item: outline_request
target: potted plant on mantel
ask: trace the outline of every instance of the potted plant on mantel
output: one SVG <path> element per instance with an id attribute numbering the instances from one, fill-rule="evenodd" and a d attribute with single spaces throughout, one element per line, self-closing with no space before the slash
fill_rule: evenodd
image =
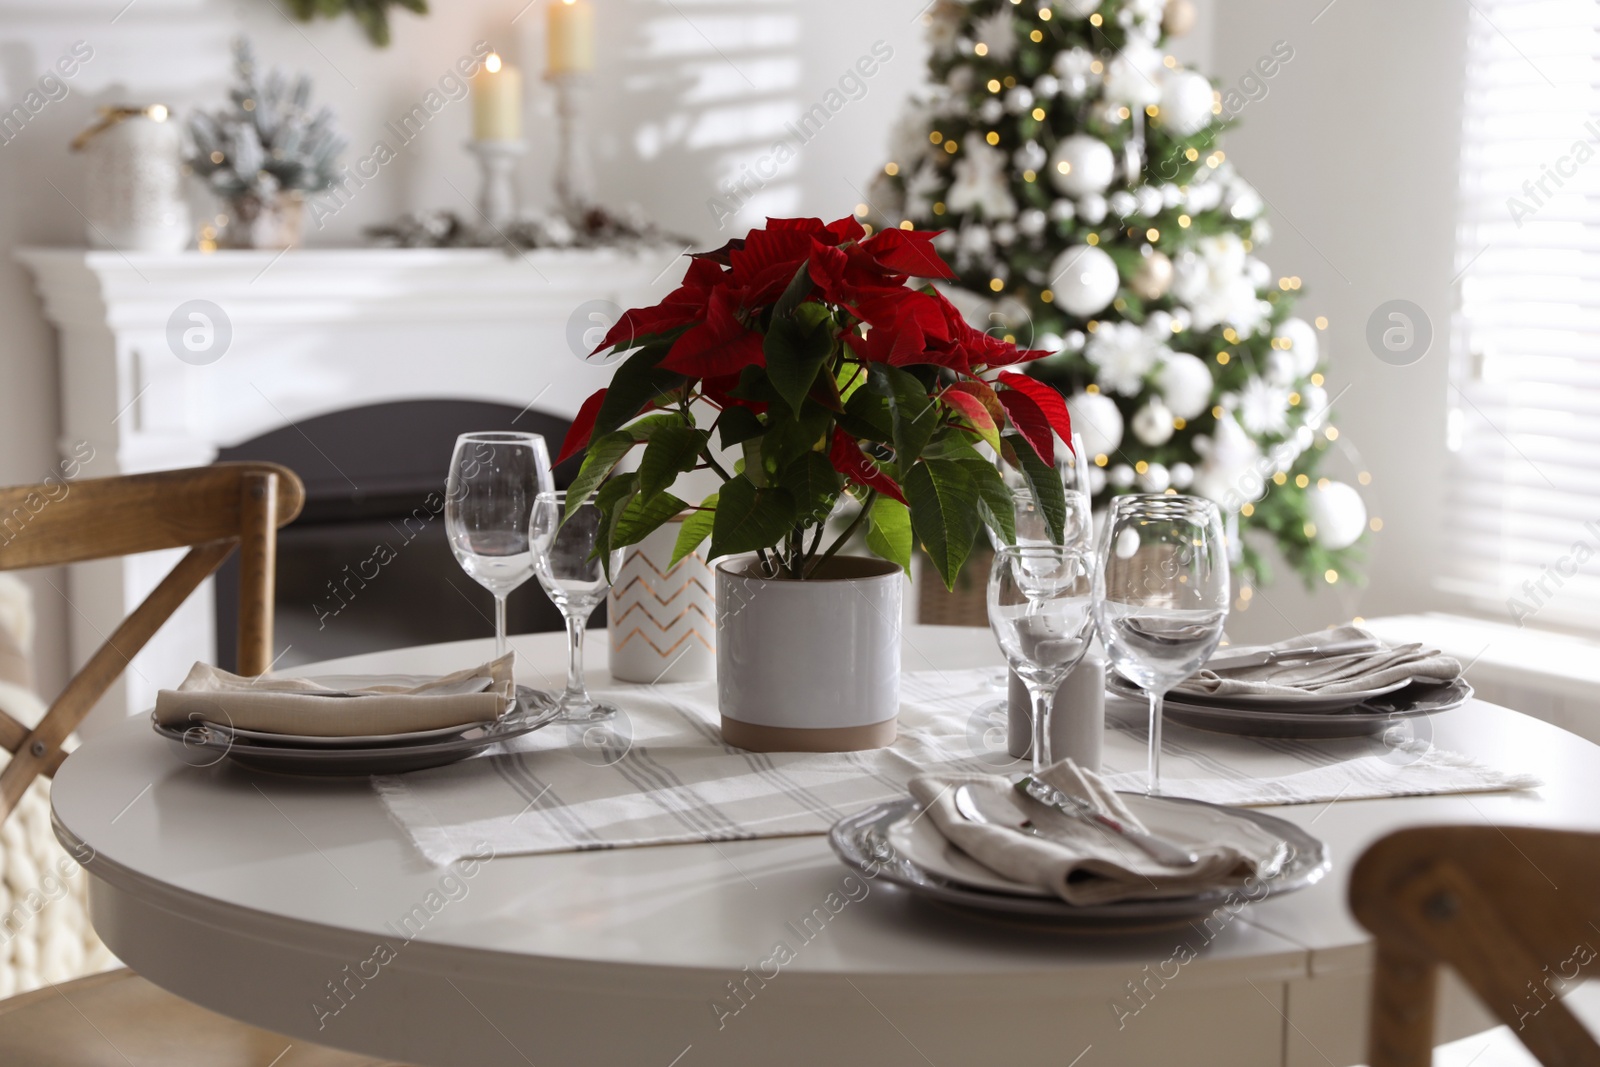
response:
<path id="1" fill-rule="evenodd" d="M 840 751 L 883 746 L 893 741 L 898 700 L 901 588 L 917 541 L 947 585 L 953 582 L 985 523 L 1012 539 L 1011 492 L 992 460 L 998 451 L 1021 472 L 1060 535 L 1066 501 L 1054 464 L 1055 437 L 1070 441 L 1068 410 L 1056 390 L 1005 368 L 1042 356 L 971 327 L 939 292 L 907 281 L 954 276 L 932 247 L 933 233 L 888 228 L 870 236 L 853 217 L 825 225 L 818 219 L 776 219 L 715 251 L 694 255 L 683 284 L 657 306 L 626 312 L 595 351 L 630 352 L 609 383 L 584 402 L 557 460 L 587 450 L 567 498 L 569 510 L 591 498 L 604 514 L 602 550 L 633 544 L 686 511 L 673 562 L 710 540 L 709 558 L 724 560 L 717 568 L 717 659 L 722 729 L 727 743 L 756 750 Z M 669 492 L 679 475 L 703 468 L 723 480 L 720 489 L 693 506 Z M 827 522 L 849 497 L 858 509 L 843 530 L 830 537 Z M 862 529 L 875 558 L 839 554 Z M 642 444 L 637 470 L 618 474 L 619 461 Z"/>

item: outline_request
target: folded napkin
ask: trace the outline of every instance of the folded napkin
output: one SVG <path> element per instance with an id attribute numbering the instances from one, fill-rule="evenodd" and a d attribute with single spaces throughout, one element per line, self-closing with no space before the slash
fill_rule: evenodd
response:
<path id="1" fill-rule="evenodd" d="M 490 721 L 505 713 L 514 695 L 513 654 L 508 654 L 490 662 L 440 677 L 389 676 L 339 680 L 357 683 L 336 688 L 312 679 L 238 676 L 198 662 L 178 689 L 159 691 L 154 719 L 161 725 L 185 725 L 201 721 L 265 732 L 330 737 L 396 734 Z"/>
<path id="2" fill-rule="evenodd" d="M 1205 667 L 1172 690 L 1176 694 L 1292 696 L 1307 692 L 1326 695 L 1366 691 L 1409 678 L 1419 682 L 1449 682 L 1458 678 L 1462 669 L 1458 660 L 1417 643 L 1398 645 L 1382 643 L 1375 651 L 1354 656 L 1215 670 Z M 1247 648 L 1229 647 L 1229 653 L 1259 651 L 1300 649 L 1353 640 L 1378 640 L 1375 636 L 1356 626 L 1347 626 L 1296 637 L 1270 645 Z"/>
<path id="3" fill-rule="evenodd" d="M 948 774 L 913 777 L 909 789 L 945 837 L 976 861 L 1005 878 L 1050 891 L 1070 903 L 1080 905 L 1189 896 L 1208 889 L 1242 885 L 1253 876 L 1266 876 L 1280 861 L 1281 840 L 1251 822 L 1197 806 L 1175 810 L 1170 825 L 1192 826 L 1193 835 L 1183 834 L 1182 843 L 1200 857 L 1196 865 L 1180 868 L 1163 865 L 1119 834 L 1086 819 L 1073 817 L 1019 794 L 1005 777 L 979 774 Z M 1081 798 L 1130 829 L 1140 831 L 1147 829 L 1100 777 L 1065 760 L 1046 769 L 1039 778 L 1061 792 Z M 982 793 L 983 815 L 1031 820 L 1043 837 L 1001 825 L 971 822 L 958 811 L 953 794 L 961 785 Z"/>

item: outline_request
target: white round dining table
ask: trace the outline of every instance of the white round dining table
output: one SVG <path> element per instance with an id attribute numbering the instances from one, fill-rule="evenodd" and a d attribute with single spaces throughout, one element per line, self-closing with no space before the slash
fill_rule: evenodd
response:
<path id="1" fill-rule="evenodd" d="M 1349 801 L 1271 809 L 1329 843 L 1334 868 L 1319 884 L 1204 924 L 1136 936 L 1074 936 L 947 910 L 850 874 L 820 836 L 496 857 L 466 871 L 431 867 L 389 816 L 368 781 L 301 778 L 185 761 L 141 717 L 94 736 L 65 761 L 52 790 L 57 836 L 86 861 L 93 924 L 115 954 L 151 982 L 214 1011 L 299 1039 L 427 1067 L 799 1065 L 998 1065 L 1342 1065 L 1363 1062 L 1372 946 L 1345 904 L 1351 863 L 1371 841 L 1401 826 L 1444 823 L 1541 825 L 1600 831 L 1600 747 L 1542 721 L 1477 700 L 1432 721 L 1434 744 L 1545 779 L 1538 791 Z M 905 669 L 981 667 L 1002 662 L 987 630 L 918 626 L 906 630 Z M 444 672 L 490 658 L 488 641 L 402 649 L 318 664 L 303 673 Z M 514 637 L 521 681 L 556 686 L 566 658 L 562 634 Z M 1440 1041 L 1492 1025 L 1459 985 L 1443 984 Z M 591 685 L 607 685 L 603 639 L 589 642 Z M 431 917 L 420 934 L 401 940 L 395 923 L 424 906 Z M 817 932 L 799 924 L 827 903 L 831 920 Z M 794 948 L 782 965 L 772 962 L 778 942 Z"/>

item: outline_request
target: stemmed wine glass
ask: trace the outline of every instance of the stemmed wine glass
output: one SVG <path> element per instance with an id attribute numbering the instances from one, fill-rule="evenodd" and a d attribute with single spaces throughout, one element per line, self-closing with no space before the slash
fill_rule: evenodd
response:
<path id="1" fill-rule="evenodd" d="M 495 596 L 496 658 L 506 654 L 506 597 L 534 574 L 528 526 L 537 494 L 555 489 L 546 443 L 540 435 L 517 432 L 473 432 L 458 436 L 447 481 L 445 525 L 452 552 L 465 572 Z"/>
<path id="2" fill-rule="evenodd" d="M 1094 578 L 1094 609 L 1101 637 L 1112 667 L 1147 693 L 1149 701 L 1148 793 L 1159 794 L 1162 701 L 1167 691 L 1198 669 L 1217 647 L 1227 615 L 1230 590 L 1229 560 L 1220 512 L 1213 502 L 1195 496 L 1138 494 L 1119 497 L 1113 502 Z"/>
<path id="3" fill-rule="evenodd" d="M 569 653 L 567 687 L 559 702 L 561 710 L 555 721 L 570 723 L 590 723 L 613 718 L 618 712 L 614 706 L 593 700 L 587 691 L 583 670 L 583 639 L 589 617 L 610 587 L 610 576 L 622 566 L 622 550 L 608 552 L 609 560 L 603 560 L 595 548 L 604 515 L 592 502 L 586 502 L 566 515 L 566 492 L 542 492 L 534 507 L 531 529 L 535 571 L 544 590 L 563 615 L 567 626 Z"/>
<path id="4" fill-rule="evenodd" d="M 1011 668 L 1021 678 L 1030 695 L 1032 731 L 1030 793 L 1043 800 L 1051 801 L 1054 793 L 1039 776 L 1050 761 L 1048 721 L 1058 689 L 1089 648 L 1093 629 L 1092 558 L 1084 548 L 1046 543 L 1003 547 L 997 552 L 990 575 L 987 597 L 990 626 Z"/>

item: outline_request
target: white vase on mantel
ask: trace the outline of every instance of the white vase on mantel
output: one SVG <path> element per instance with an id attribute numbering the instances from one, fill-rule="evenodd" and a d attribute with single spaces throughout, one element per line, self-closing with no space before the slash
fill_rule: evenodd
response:
<path id="1" fill-rule="evenodd" d="M 723 738 L 728 744 L 755 751 L 852 751 L 888 746 L 896 739 L 901 649 L 901 618 L 904 577 L 898 565 L 878 559 L 840 556 L 824 562 L 815 576 L 804 580 L 763 577 L 756 559 L 741 558 L 721 562 L 716 569 L 718 692 Z"/>

